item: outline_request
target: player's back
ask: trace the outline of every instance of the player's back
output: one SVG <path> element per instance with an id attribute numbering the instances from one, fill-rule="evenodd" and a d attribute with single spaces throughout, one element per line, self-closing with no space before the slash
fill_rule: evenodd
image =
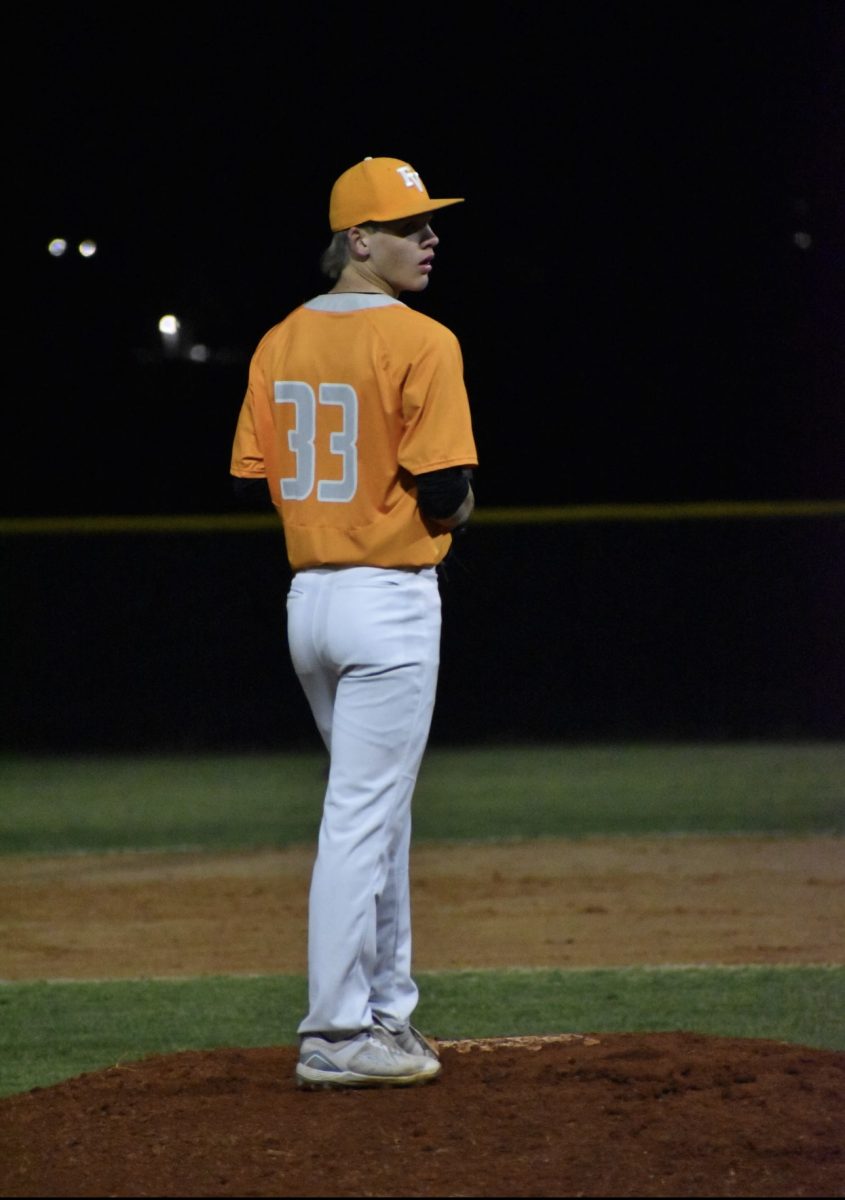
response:
<path id="1" fill-rule="evenodd" d="M 456 337 L 443 325 L 384 294 L 337 293 L 315 298 L 297 309 L 265 335 L 257 347 L 249 374 L 255 431 L 273 498 L 283 519 L 291 563 L 298 568 L 326 563 L 419 566 L 439 562 L 448 548 L 449 536 L 431 529 L 418 512 L 411 475 L 475 461 L 459 346 Z"/>

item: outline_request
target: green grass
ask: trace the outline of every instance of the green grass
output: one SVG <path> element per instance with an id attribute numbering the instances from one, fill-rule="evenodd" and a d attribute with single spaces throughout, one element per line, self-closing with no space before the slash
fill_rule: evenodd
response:
<path id="1" fill-rule="evenodd" d="M 443 1039 L 526 1034 L 638 1032 L 684 1030 L 719 1036 L 769 1038 L 817 1048 L 845 1049 L 845 1023 L 842 1003 L 845 967 L 763 967 L 755 966 L 441 972 L 419 974 L 421 1000 L 414 1019 L 423 1030 Z M 0 1096 L 51 1084 L 82 1073 L 139 1060 L 152 1054 L 222 1047 L 258 1047 L 296 1044 L 296 1024 L 305 1007 L 306 981 L 297 976 L 215 977 L 198 979 L 4 984 L 0 989 Z"/>
<path id="2" fill-rule="evenodd" d="M 560 746 L 507 747 L 482 750 L 437 750 L 425 762 L 415 809 L 417 838 L 525 837 L 698 832 L 832 832 L 845 830 L 845 743 L 743 744 Z"/>
<path id="3" fill-rule="evenodd" d="M 422 767 L 414 808 L 416 841 L 692 832 L 845 833 L 845 743 L 742 743 L 722 745 L 540 745 L 450 749 L 430 748 Z M 312 841 L 317 834 L 324 784 L 325 758 L 318 752 L 267 755 L 0 758 L 0 854 L 188 846 L 212 849 L 279 846 Z"/>

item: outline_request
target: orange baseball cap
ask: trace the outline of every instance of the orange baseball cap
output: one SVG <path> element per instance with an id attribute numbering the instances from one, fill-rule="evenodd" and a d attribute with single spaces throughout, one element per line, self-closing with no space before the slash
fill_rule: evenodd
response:
<path id="1" fill-rule="evenodd" d="M 385 157 L 368 157 L 347 170 L 335 182 L 330 196 L 329 216 L 331 231 L 337 232 L 368 221 L 390 221 L 412 216 L 463 202 L 463 198 L 431 199 L 418 173 L 404 160 Z"/>

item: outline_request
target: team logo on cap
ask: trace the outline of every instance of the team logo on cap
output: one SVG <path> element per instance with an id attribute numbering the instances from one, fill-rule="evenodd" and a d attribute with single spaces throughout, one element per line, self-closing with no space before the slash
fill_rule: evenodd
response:
<path id="1" fill-rule="evenodd" d="M 396 169 L 404 181 L 406 187 L 416 187 L 420 192 L 424 191 L 423 185 L 418 172 L 414 171 L 410 166 L 402 166 Z"/>

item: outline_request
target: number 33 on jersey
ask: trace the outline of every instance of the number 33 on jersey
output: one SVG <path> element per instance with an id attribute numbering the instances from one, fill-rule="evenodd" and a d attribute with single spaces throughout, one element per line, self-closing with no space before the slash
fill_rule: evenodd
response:
<path id="1" fill-rule="evenodd" d="M 348 503 L 354 499 L 357 490 L 358 468 L 357 448 L 358 426 L 358 396 L 349 384 L 321 383 L 319 387 L 319 404 L 337 406 L 342 412 L 341 428 L 328 434 L 329 453 L 341 460 L 341 478 L 333 478 L 338 466 L 327 468 L 328 474 L 317 482 L 317 497 L 319 501 Z M 294 476 L 281 479 L 281 497 L 290 500 L 306 500 L 314 490 L 317 455 L 315 443 L 317 427 L 317 402 L 313 388 L 303 381 L 275 381 L 274 397 L 276 404 L 293 404 L 295 411 L 293 428 L 288 431 L 288 446 L 295 456 L 296 472 Z"/>
<path id="2" fill-rule="evenodd" d="M 320 296 L 301 306 L 265 334 L 253 356 L 232 452 L 231 473 L 246 478 L 265 477 L 284 528 L 289 561 L 294 571 L 322 565 L 366 565 L 410 568 L 437 564 L 447 553 L 452 536 L 425 521 L 417 506 L 413 475 L 449 467 L 478 465 L 458 341 L 448 328 L 385 294 L 338 293 Z"/>

